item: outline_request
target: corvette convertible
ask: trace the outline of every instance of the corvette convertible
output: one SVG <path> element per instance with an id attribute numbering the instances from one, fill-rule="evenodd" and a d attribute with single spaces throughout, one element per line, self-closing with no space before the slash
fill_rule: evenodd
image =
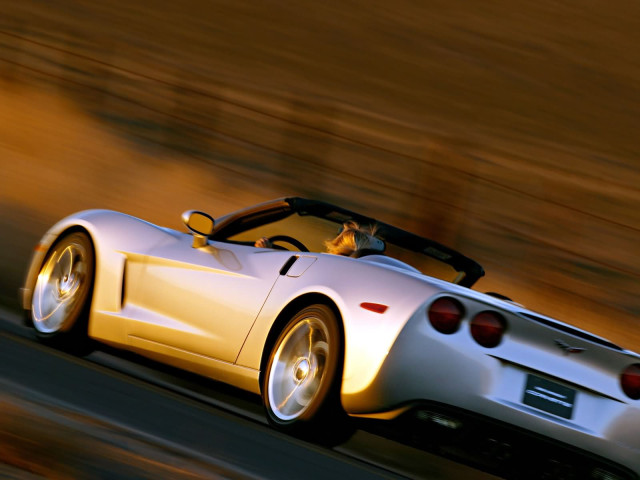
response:
<path id="1" fill-rule="evenodd" d="M 92 209 L 68 216 L 50 228 L 36 247 L 20 294 L 27 320 L 41 341 L 79 353 L 98 342 L 128 350 L 260 395 L 270 424 L 294 435 L 329 438 L 344 436 L 345 426 L 361 418 L 399 428 L 403 435 L 433 441 L 449 439 L 489 452 L 525 475 L 553 478 L 637 479 L 640 468 L 640 356 L 595 335 L 527 309 L 501 295 L 482 293 L 471 289 L 485 271 L 477 262 L 436 242 L 369 217 L 327 203 L 295 197 L 274 200 L 217 218 L 196 210 L 182 214 L 188 233 L 161 227 L 118 212 Z M 324 253 L 323 242 L 336 236 L 347 221 L 374 228 L 385 250 L 357 251 L 351 257 Z M 261 237 L 268 237 L 270 249 L 253 246 Z"/>

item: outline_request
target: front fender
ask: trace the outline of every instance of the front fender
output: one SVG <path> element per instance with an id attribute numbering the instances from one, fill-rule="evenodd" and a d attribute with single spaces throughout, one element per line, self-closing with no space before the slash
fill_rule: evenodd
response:
<path id="1" fill-rule="evenodd" d="M 88 233 L 94 245 L 96 262 L 95 283 L 100 287 L 94 289 L 93 308 L 106 309 L 112 311 L 119 308 L 123 267 L 127 256 L 146 253 L 150 248 L 180 233 L 158 227 L 147 222 L 125 214 L 108 210 L 86 210 L 71 215 L 59 221 L 50 228 L 36 245 L 28 266 L 24 284 L 20 291 L 22 305 L 25 310 L 30 310 L 33 290 L 37 277 L 47 254 L 58 238 L 69 230 L 80 228 Z"/>

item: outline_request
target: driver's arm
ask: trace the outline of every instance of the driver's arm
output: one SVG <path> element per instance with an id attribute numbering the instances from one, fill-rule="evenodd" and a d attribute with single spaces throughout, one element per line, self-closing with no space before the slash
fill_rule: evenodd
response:
<path id="1" fill-rule="evenodd" d="M 267 237 L 261 237 L 261 238 L 257 240 L 254 244 L 255 247 L 262 248 L 273 248 L 273 244 L 269 240 Z"/>

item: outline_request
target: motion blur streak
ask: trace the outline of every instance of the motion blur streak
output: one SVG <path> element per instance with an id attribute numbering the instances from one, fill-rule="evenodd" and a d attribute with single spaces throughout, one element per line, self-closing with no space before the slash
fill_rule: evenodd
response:
<path id="1" fill-rule="evenodd" d="M 299 6 L 285 2 L 268 9 L 258 2 L 241 6 L 195 1 L 181 13 L 170 6 L 126 6 L 116 1 L 88 8 L 69 3 L 68 12 L 29 2 L 10 6 L 0 22 L 0 62 L 4 88 L 1 130 L 3 145 L 2 228 L 35 237 L 52 218 L 89 206 L 118 208 L 173 227 L 178 221 L 172 210 L 210 206 L 213 214 L 292 192 L 360 206 L 482 259 L 491 275 L 482 287 L 502 291 L 521 302 L 590 329 L 632 348 L 640 342 L 628 336 L 640 307 L 632 286 L 640 276 L 640 261 L 634 253 L 640 228 L 638 176 L 632 162 L 637 149 L 631 134 L 638 89 L 630 53 L 639 38 L 634 5 L 594 2 L 588 8 L 578 2 L 532 6 L 527 13 L 498 0 L 484 10 L 463 15 L 445 3 L 402 1 L 393 12 L 377 1 L 367 6 Z M 2 279 L 3 303 L 11 305 L 20 266 L 11 266 L 9 278 Z M 47 174 L 58 162 L 66 166 L 55 175 Z M 600 318 L 617 318 L 616 325 L 605 326 Z M 26 256 L 22 241 L 16 242 L 22 257 Z M 124 200 L 135 190 L 136 202 Z M 24 217 L 38 220 L 20 225 Z"/>
<path id="2" fill-rule="evenodd" d="M 636 56 L 640 38 L 640 3 L 621 1 L 540 1 L 530 5 L 496 0 L 478 6 L 461 2 L 400 0 L 391 6 L 382 0 L 342 2 L 234 2 L 191 0 L 185 3 L 110 0 L 96 4 L 0 0 L 0 269 L 0 305 L 17 308 L 16 293 L 33 246 L 49 224 L 64 215 L 86 208 L 112 208 L 179 229 L 181 212 L 195 207 L 214 215 L 292 193 L 328 200 L 375 216 L 445 243 L 479 260 L 490 274 L 477 288 L 500 292 L 527 306 L 589 330 L 633 350 L 640 350 L 638 280 L 640 276 L 640 178 L 637 121 L 640 116 L 640 65 Z"/>

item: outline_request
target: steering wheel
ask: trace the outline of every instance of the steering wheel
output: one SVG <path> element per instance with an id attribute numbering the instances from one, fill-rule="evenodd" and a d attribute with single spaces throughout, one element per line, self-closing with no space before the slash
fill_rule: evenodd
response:
<path id="1" fill-rule="evenodd" d="M 309 252 L 309 250 L 303 243 L 296 239 L 290 236 L 286 235 L 275 235 L 267 238 L 273 245 L 276 242 L 285 242 L 295 247 L 299 250 L 303 252 Z"/>

